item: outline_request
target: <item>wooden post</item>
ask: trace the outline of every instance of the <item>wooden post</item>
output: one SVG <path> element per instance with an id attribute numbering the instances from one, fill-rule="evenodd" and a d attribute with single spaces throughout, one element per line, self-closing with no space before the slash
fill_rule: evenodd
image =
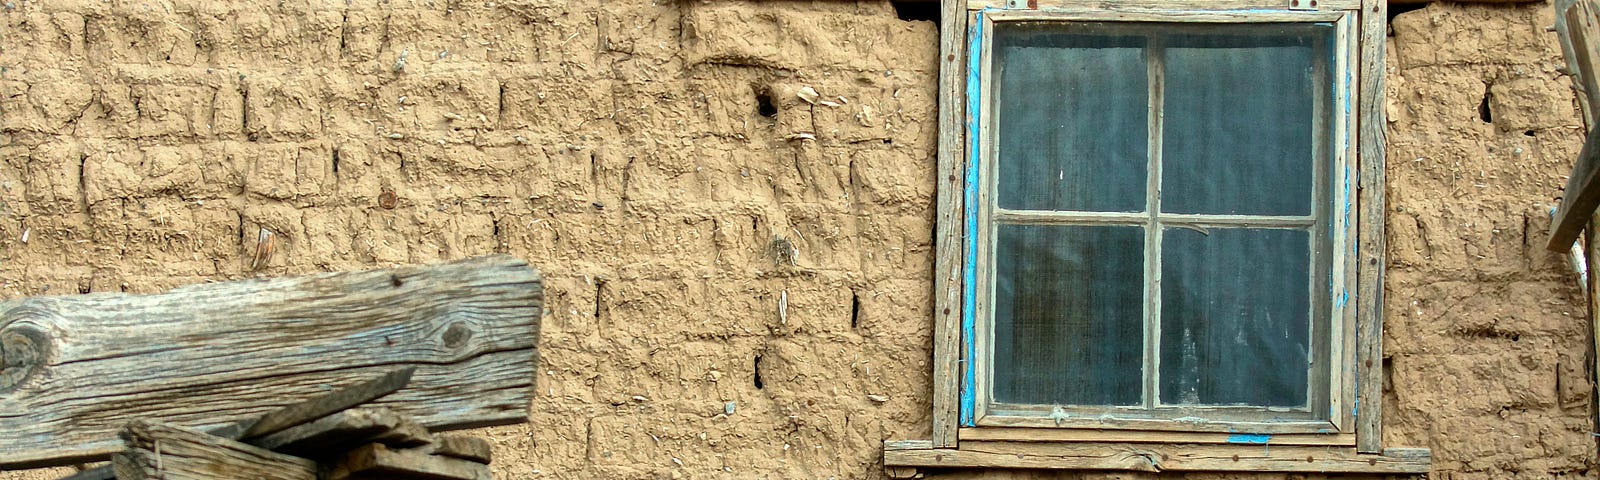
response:
<path id="1" fill-rule="evenodd" d="M 214 428 L 250 418 L 327 393 L 336 386 L 353 385 L 405 366 L 418 367 L 408 386 L 371 404 L 407 415 L 434 431 L 524 422 L 533 392 L 542 291 L 540 276 L 524 261 L 499 255 L 433 266 L 187 286 L 159 295 L 98 294 L 24 299 L 0 304 L 0 444 L 0 468 L 25 468 L 102 460 L 121 448 L 113 436 L 128 421 L 143 418 L 191 427 Z"/>

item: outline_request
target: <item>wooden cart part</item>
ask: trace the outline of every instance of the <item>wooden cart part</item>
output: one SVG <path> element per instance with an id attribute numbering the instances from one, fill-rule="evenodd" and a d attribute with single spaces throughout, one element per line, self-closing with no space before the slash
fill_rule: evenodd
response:
<path id="1" fill-rule="evenodd" d="M 28 468 L 104 460 L 124 447 L 115 434 L 133 419 L 212 429 L 254 417 L 408 365 L 418 368 L 408 387 L 371 404 L 405 414 L 433 431 L 523 422 L 533 393 L 542 292 L 540 276 L 523 260 L 497 255 L 434 266 L 194 285 L 155 295 L 98 294 L 32 298 L 0 304 L 0 469 Z"/>

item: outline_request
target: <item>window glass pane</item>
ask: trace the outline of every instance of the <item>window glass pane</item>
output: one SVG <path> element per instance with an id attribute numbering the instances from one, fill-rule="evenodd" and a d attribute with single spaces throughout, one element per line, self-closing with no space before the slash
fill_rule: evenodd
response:
<path id="1" fill-rule="evenodd" d="M 1024 24 L 997 27 L 995 35 L 997 76 L 996 101 L 998 146 L 998 201 L 1001 208 L 1036 210 L 1141 211 L 1145 210 L 1148 131 L 1148 84 L 1142 37 L 1074 34 L 1087 26 Z"/>
<path id="2" fill-rule="evenodd" d="M 1127 226 L 1097 227 L 1024 225 L 1001 225 L 997 226 L 994 319 L 993 399 L 1003 403 L 1101 405 L 1135 405 L 1141 403 L 1143 334 L 1144 228 Z"/>
<path id="3" fill-rule="evenodd" d="M 1315 146 L 1313 131 L 1316 100 L 1331 97 L 1317 88 L 1330 89 L 1325 68 L 1317 68 L 1313 59 L 1327 55 L 1331 27 L 1258 25 L 1229 27 L 1227 35 L 1176 35 L 1169 37 L 1165 54 L 1162 211 L 1179 213 L 1282 215 L 1307 215 L 1311 213 Z"/>
<path id="4" fill-rule="evenodd" d="M 1213 229 L 1206 233 L 1171 226 L 1163 231 L 1161 298 L 1160 400 L 1165 405 L 1240 405 L 1302 407 L 1307 404 L 1309 344 L 1309 236 L 1306 231 L 1266 229 Z"/>

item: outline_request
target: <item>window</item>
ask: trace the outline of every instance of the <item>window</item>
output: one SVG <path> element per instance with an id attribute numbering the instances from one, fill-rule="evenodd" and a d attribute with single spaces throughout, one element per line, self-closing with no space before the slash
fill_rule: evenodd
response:
<path id="1" fill-rule="evenodd" d="M 973 396 L 968 425 L 1194 429 L 1196 423 L 1271 422 L 1279 429 L 1297 423 L 1307 432 L 1336 431 L 1330 408 L 1343 393 L 1332 364 L 1345 325 L 1333 298 L 1349 289 L 1331 234 L 1351 227 L 1329 193 L 1343 190 L 1352 140 L 1332 103 L 1349 99 L 1347 65 L 1334 44 L 1344 23 L 1335 21 L 1208 23 L 1073 21 L 996 21 L 982 43 L 986 77 L 977 86 L 979 133 L 971 139 L 978 184 L 969 215 L 977 241 L 965 267 L 976 271 L 967 293 L 976 314 Z"/>
<path id="2" fill-rule="evenodd" d="M 1383 0 L 942 0 L 932 439 L 884 442 L 884 464 L 893 478 L 912 478 L 925 468 L 1023 468 L 1161 471 L 1252 471 L 1403 474 L 1429 471 L 1427 449 L 1382 448 L 1379 426 L 1382 396 L 1383 144 L 1382 74 L 1386 10 Z"/>

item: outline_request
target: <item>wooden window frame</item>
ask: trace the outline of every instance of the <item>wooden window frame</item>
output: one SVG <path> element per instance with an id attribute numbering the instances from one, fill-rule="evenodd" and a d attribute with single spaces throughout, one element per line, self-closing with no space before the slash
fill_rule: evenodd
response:
<path id="1" fill-rule="evenodd" d="M 963 283 L 963 310 L 974 313 L 963 317 L 962 331 L 971 362 L 963 364 L 962 427 L 1067 427 L 1121 430 L 1203 431 L 1266 434 L 1293 433 L 1347 433 L 1352 430 L 1354 397 L 1353 364 L 1342 353 L 1355 343 L 1355 304 L 1348 302 L 1356 288 L 1352 250 L 1347 239 L 1354 238 L 1353 198 L 1328 198 L 1354 194 L 1355 170 L 1354 111 L 1324 111 L 1324 105 L 1352 105 L 1354 86 L 1354 15 L 1345 11 L 1254 11 L 1221 13 L 1197 11 L 1110 11 L 1098 8 L 1062 8 L 1045 11 L 1019 10 L 979 10 L 969 15 L 969 67 L 978 73 L 967 82 L 968 120 L 966 180 L 977 184 L 966 189 L 966 238 L 971 241 L 961 263 L 970 281 Z M 1313 111 L 1316 134 L 1313 174 L 1313 210 L 1305 216 L 1173 214 L 1160 212 L 1161 152 L 1164 49 L 1157 47 L 1149 57 L 1150 97 L 1147 205 L 1146 212 L 1014 211 L 999 208 L 993 197 L 998 185 L 997 84 L 994 80 L 993 34 L 998 24 L 1017 22 L 1105 22 L 1232 25 L 1276 23 L 1333 25 L 1333 50 L 1315 60 L 1317 68 L 1331 70 L 1332 85 L 1317 86 L 1317 91 L 1332 91 L 1332 98 L 1317 102 Z M 1312 286 L 1313 310 L 1325 304 L 1331 311 L 1313 313 L 1313 359 L 1330 364 L 1308 376 L 1307 408 L 1295 411 L 1260 407 L 1176 407 L 1160 405 L 1155 372 L 1158 368 L 1159 310 L 1148 304 L 1143 351 L 1143 405 L 1137 408 L 1000 404 L 991 398 L 994 335 L 991 304 L 994 299 L 996 250 L 993 237 L 998 224 L 1017 221 L 1066 225 L 1131 225 L 1312 227 L 1312 238 L 1332 234 L 1328 252 L 1312 251 L 1314 272 L 1328 259 L 1332 289 L 1315 288 L 1314 274 L 1306 279 Z M 1150 258 L 1161 250 L 1160 227 L 1152 227 L 1145 234 L 1146 279 L 1152 279 L 1143 295 L 1147 304 L 1159 297 L 1159 264 Z M 1318 341 L 1314 335 L 1326 331 L 1332 338 Z M 1331 231 L 1316 227 L 1331 219 Z"/>
<path id="2" fill-rule="evenodd" d="M 1427 472 L 1431 463 L 1428 449 L 1386 448 L 1381 445 L 1383 260 L 1384 154 L 1383 78 L 1387 8 L 1384 0 L 1159 0 L 942 0 L 941 17 L 935 292 L 932 439 L 884 442 L 884 465 L 896 479 L 929 468 L 1019 468 L 1160 471 L 1252 471 L 1407 474 Z M 995 17 L 1049 19 L 1238 22 L 1245 18 L 1341 18 L 1346 26 L 1337 34 L 1353 36 L 1337 54 L 1349 79 L 1334 79 L 1352 87 L 1346 102 L 1336 102 L 1347 133 L 1342 190 L 1331 191 L 1352 234 L 1333 246 L 1343 253 L 1345 297 L 1332 299 L 1343 304 L 1348 328 L 1341 333 L 1339 402 L 1326 421 L 1303 425 L 1250 422 L 1200 422 L 1175 431 L 1172 425 L 1143 425 L 1133 421 L 1055 427 L 1035 422 L 1010 426 L 978 421 L 976 406 L 971 369 L 982 363 L 974 360 L 976 313 L 965 303 L 967 286 L 978 281 L 976 273 L 963 268 L 974 246 L 966 219 L 973 218 L 966 199 L 978 193 L 970 177 L 969 135 L 978 134 L 986 102 L 967 93 L 969 81 L 981 84 L 985 59 L 972 55 L 970 42 L 983 36 L 977 29 Z"/>

